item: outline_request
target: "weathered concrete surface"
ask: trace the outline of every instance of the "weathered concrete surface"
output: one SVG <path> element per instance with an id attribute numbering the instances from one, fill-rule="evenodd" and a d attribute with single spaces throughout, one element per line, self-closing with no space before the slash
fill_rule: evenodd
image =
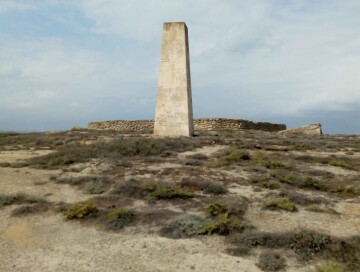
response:
<path id="1" fill-rule="evenodd" d="M 191 91 L 190 64 L 189 56 L 188 35 L 186 23 L 181 22 L 176 23 L 164 23 L 163 30 L 161 55 L 156 108 L 154 130 L 154 135 L 159 136 L 191 136 L 193 132 L 192 96 Z"/>
<path id="2" fill-rule="evenodd" d="M 322 135 L 322 131 L 320 122 L 315 124 L 311 124 L 307 125 L 292 129 L 287 130 L 279 131 L 279 133 L 284 134 L 289 134 L 308 135 Z"/>

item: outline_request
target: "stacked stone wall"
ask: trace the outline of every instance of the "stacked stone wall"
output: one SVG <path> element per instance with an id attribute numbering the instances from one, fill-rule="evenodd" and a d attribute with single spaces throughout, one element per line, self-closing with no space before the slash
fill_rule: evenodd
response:
<path id="1" fill-rule="evenodd" d="M 237 130 L 244 129 L 250 129 L 268 131 L 280 131 L 286 129 L 286 125 L 282 124 L 276 124 L 265 122 L 255 122 L 247 120 L 239 119 L 215 118 L 206 118 L 202 119 L 193 119 L 195 131 L 202 131 L 206 130 L 211 131 Z M 88 126 L 89 129 L 102 130 L 111 130 L 132 131 L 136 132 L 153 130 L 154 126 L 154 120 L 116 120 L 114 121 L 90 122 Z"/>

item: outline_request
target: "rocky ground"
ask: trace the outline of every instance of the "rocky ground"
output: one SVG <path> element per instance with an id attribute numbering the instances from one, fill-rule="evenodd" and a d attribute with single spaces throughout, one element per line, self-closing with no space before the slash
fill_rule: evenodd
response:
<path id="1" fill-rule="evenodd" d="M 360 271 L 360 136 L 331 135 L 313 136 L 285 135 L 252 131 L 204 133 L 192 138 L 166 139 L 153 139 L 150 134 L 132 135 L 114 131 L 73 130 L 64 132 L 21 134 L 0 134 L 0 271 Z"/>

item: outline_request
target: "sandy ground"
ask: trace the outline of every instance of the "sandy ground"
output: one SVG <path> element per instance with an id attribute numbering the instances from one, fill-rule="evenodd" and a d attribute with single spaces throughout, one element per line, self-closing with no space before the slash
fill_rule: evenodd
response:
<path id="1" fill-rule="evenodd" d="M 126 231 L 119 233 L 104 232 L 93 227 L 83 226 L 77 222 L 67 222 L 61 214 L 49 213 L 34 215 L 19 218 L 10 216 L 13 206 L 0 209 L 0 271 L 144 271 L 260 271 L 256 265 L 257 260 L 254 256 L 245 258 L 232 256 L 225 254 L 225 245 L 222 236 L 202 237 L 195 239 L 174 240 L 132 231 Z M 325 232 L 331 235 L 346 237 L 360 234 L 360 205 L 358 201 L 338 201 L 333 208 L 341 214 L 314 213 L 302 210 L 297 213 L 290 213 L 262 210 L 259 203 L 252 204 L 246 214 L 246 218 L 261 231 L 285 231 L 303 227 Z M 11 194 L 20 192 L 45 197 L 48 201 L 69 203 L 83 200 L 89 197 L 73 187 L 63 184 L 59 184 L 49 181 L 50 176 L 60 175 L 60 171 L 38 170 L 26 168 L 0 168 L 0 190 L 2 194 Z M 33 151 L 0 151 L 0 162 L 14 162 L 20 159 L 42 154 L 49 151 L 34 152 Z M 233 184 L 230 187 L 230 193 L 239 195 L 252 199 L 264 199 L 265 191 L 254 191 L 252 187 Z M 287 271 L 316 271 L 315 267 L 297 263 L 294 259 L 287 260 L 288 266 Z M 180 157 L 184 158 L 190 154 L 200 152 L 206 154 L 212 154 L 224 146 L 212 146 L 205 149 L 181 154 Z M 233 174 L 239 177 L 243 177 L 243 173 Z M 170 164 L 163 167 L 178 167 Z M 84 172 L 91 172 L 91 167 Z"/>

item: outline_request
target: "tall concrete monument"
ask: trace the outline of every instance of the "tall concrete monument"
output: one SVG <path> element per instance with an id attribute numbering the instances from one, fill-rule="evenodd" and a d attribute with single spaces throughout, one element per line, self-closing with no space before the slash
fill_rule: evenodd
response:
<path id="1" fill-rule="evenodd" d="M 188 37 L 188 32 L 186 24 L 182 22 L 163 23 L 162 45 L 160 63 L 160 72 L 159 77 L 156 110 L 155 116 L 154 131 L 154 136 L 189 136 L 193 135 L 193 124 L 192 101 L 191 86 L 190 67 Z"/>

